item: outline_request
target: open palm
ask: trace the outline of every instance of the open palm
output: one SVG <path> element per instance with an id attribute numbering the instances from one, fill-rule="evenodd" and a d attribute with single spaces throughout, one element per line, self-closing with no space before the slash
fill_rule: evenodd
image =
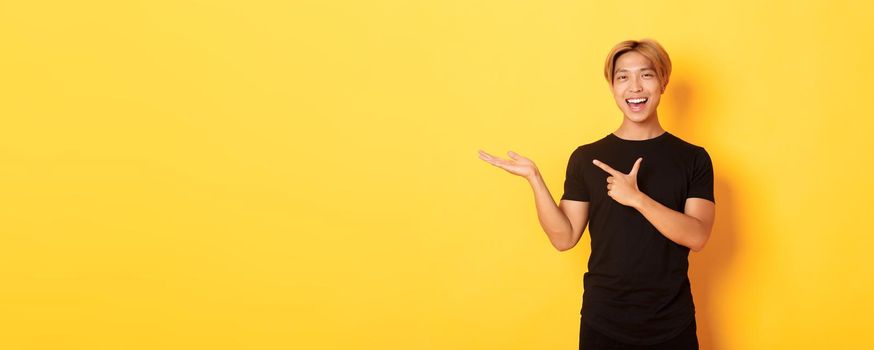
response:
<path id="1" fill-rule="evenodd" d="M 495 157 L 484 151 L 479 150 L 479 158 L 495 166 L 503 169 L 512 174 L 524 177 L 529 178 L 536 174 L 537 170 L 535 163 L 529 159 L 522 156 L 512 151 L 508 151 L 507 153 L 510 159 L 502 159 Z"/>

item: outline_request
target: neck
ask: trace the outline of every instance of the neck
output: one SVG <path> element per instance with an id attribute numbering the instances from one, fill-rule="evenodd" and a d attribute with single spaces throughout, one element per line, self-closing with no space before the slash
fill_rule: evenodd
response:
<path id="1" fill-rule="evenodd" d="M 655 114 L 648 117 L 644 120 L 640 122 L 633 121 L 626 117 L 624 118 L 622 123 L 618 129 L 613 133 L 617 136 L 623 139 L 630 140 L 645 140 L 657 137 L 664 133 L 665 131 L 661 126 L 656 115 Z"/>

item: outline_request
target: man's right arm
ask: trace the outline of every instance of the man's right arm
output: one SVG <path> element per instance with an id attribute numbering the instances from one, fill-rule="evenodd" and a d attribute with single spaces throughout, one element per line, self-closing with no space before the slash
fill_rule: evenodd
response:
<path id="1" fill-rule="evenodd" d="M 588 223 L 588 216 L 589 202 L 570 200 L 560 200 L 559 206 L 556 204 L 539 172 L 535 171 L 528 179 L 534 193 L 536 210 L 540 224 L 554 247 L 560 251 L 565 251 L 574 247 L 579 241 Z"/>

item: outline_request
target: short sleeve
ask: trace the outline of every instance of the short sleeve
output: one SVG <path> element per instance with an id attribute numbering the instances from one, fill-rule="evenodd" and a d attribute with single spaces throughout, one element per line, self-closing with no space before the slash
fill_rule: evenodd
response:
<path id="1" fill-rule="evenodd" d="M 567 166 L 564 184 L 564 191 L 561 200 L 590 201 L 590 197 L 581 172 L 582 153 L 579 148 L 573 152 L 569 158 Z"/>
<path id="2" fill-rule="evenodd" d="M 714 191 L 714 173 L 711 159 L 707 151 L 703 148 L 699 148 L 694 158 L 692 176 L 689 185 L 687 197 L 693 197 L 706 199 L 715 202 Z"/>

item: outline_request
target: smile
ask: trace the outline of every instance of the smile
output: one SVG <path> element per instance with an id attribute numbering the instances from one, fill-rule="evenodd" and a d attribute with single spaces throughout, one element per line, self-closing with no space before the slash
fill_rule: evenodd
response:
<path id="1" fill-rule="evenodd" d="M 645 107 L 648 100 L 649 99 L 644 97 L 642 98 L 636 98 L 626 99 L 626 103 L 627 102 L 629 107 L 632 112 L 638 112 L 642 111 Z"/>

